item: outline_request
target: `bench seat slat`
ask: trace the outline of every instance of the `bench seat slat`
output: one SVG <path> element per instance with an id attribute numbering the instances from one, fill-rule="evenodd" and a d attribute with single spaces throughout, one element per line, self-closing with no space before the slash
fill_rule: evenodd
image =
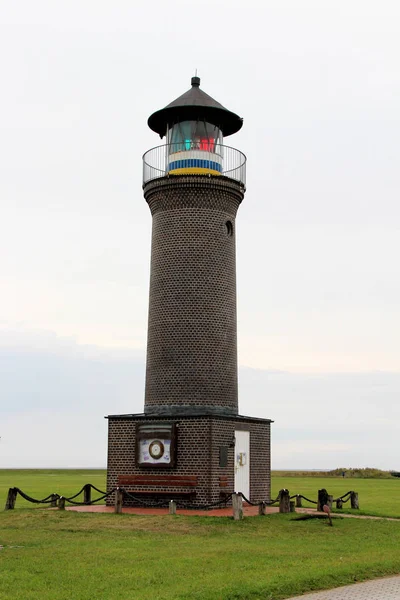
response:
<path id="1" fill-rule="evenodd" d="M 194 482 L 173 482 L 166 480 L 160 480 L 149 480 L 146 482 L 133 482 L 135 483 L 127 482 L 120 482 L 124 485 L 131 485 L 149 486 L 172 487 L 195 487 L 198 485 Z"/>
<path id="2" fill-rule="evenodd" d="M 165 496 L 196 496 L 196 490 L 185 491 L 181 491 L 149 490 L 134 490 L 130 492 L 133 496 L 142 495 Z"/>
<path id="3" fill-rule="evenodd" d="M 153 474 L 155 475 L 144 475 L 118 476 L 118 485 L 142 485 L 182 487 L 194 487 L 198 485 L 198 477 L 193 475 L 183 476 L 159 474 L 161 475 Z"/>

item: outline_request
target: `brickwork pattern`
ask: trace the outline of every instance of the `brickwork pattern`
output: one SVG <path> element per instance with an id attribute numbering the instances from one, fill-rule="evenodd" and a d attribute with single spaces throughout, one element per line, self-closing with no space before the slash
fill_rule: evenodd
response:
<path id="1" fill-rule="evenodd" d="M 196 490 L 196 502 L 206 504 L 210 502 L 209 484 L 210 480 L 210 466 L 208 458 L 210 451 L 210 437 L 209 419 L 201 418 L 177 421 L 177 457 L 176 466 L 169 469 L 158 470 L 150 467 L 137 467 L 135 460 L 136 424 L 139 420 L 133 419 L 109 419 L 109 448 L 107 474 L 107 490 L 113 489 L 117 484 L 119 475 L 152 475 L 156 473 L 180 475 L 198 475 L 199 484 Z M 186 492 L 188 487 L 179 488 L 175 486 L 170 488 L 157 486 L 157 491 Z M 129 491 L 149 489 L 145 486 L 124 486 Z M 158 420 L 149 418 L 145 420 L 141 419 L 140 423 Z M 127 500 L 126 505 L 133 504 Z M 144 499 L 151 500 L 151 496 Z M 113 502 L 112 496 L 109 503 Z"/>
<path id="2" fill-rule="evenodd" d="M 238 409 L 237 386 L 236 281 L 235 248 L 235 217 L 244 192 L 240 184 L 224 178 L 196 176 L 162 178 L 145 186 L 144 193 L 153 217 L 145 403 L 145 412 L 149 414 L 175 406 L 216 407 L 236 415 Z"/>
<path id="3" fill-rule="evenodd" d="M 224 177 L 191 176 L 162 177 L 144 185 L 144 193 L 153 217 L 149 311 L 146 373 L 145 414 L 109 417 L 109 432 L 107 490 L 117 487 L 119 475 L 155 474 L 162 471 L 147 466 L 137 467 L 135 460 L 137 423 L 149 423 L 163 419 L 177 424 L 177 457 L 176 466 L 162 469 L 163 474 L 197 476 L 198 482 L 194 503 L 205 505 L 219 501 L 222 493 L 234 491 L 235 456 L 234 441 L 235 430 L 250 431 L 250 500 L 256 503 L 270 498 L 270 421 L 238 416 L 236 316 L 235 216 L 244 194 L 244 187 L 239 183 Z M 166 485 L 153 491 L 188 492 L 187 488 Z M 227 465 L 220 467 L 220 447 L 228 448 Z M 149 490 L 144 486 L 126 486 L 129 492 Z M 220 488 L 220 476 L 227 479 L 227 487 Z M 106 503 L 111 504 L 115 501 L 111 496 Z M 146 502 L 153 497 L 145 496 Z"/>
<path id="4" fill-rule="evenodd" d="M 194 475 L 199 478 L 194 503 L 205 505 L 219 501 L 221 491 L 231 493 L 234 489 L 234 473 L 235 455 L 233 446 L 229 448 L 227 467 L 219 467 L 219 446 L 228 446 L 233 442 L 235 430 L 242 429 L 250 432 L 250 501 L 259 502 L 270 498 L 270 423 L 266 421 L 254 421 L 241 417 L 226 419 L 210 416 L 177 419 L 177 462 L 174 468 L 159 470 L 147 467 L 137 467 L 135 463 L 135 451 L 136 423 L 154 422 L 157 418 L 145 417 L 109 418 L 109 439 L 107 481 L 107 490 L 117 487 L 118 476 L 123 475 L 152 474 L 156 473 L 180 475 Z M 187 491 L 186 487 L 157 487 L 157 490 L 170 492 Z M 131 492 L 148 489 L 144 486 L 124 486 Z M 228 480 L 228 487 L 220 488 L 220 476 L 226 476 Z M 107 502 L 110 506 L 114 501 L 112 495 Z M 133 504 L 128 499 L 125 505 Z M 152 497 L 145 496 L 147 502 Z"/>

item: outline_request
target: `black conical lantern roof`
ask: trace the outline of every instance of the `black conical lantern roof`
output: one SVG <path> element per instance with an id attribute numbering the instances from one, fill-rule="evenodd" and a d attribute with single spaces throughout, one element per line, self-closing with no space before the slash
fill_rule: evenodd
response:
<path id="1" fill-rule="evenodd" d="M 234 113 L 228 110 L 210 96 L 200 89 L 200 77 L 192 77 L 191 81 L 192 87 L 182 95 L 164 108 L 154 113 L 149 117 L 148 122 L 149 127 L 154 131 L 159 134 L 161 138 L 166 134 L 167 128 L 172 126 L 176 123 L 184 121 L 194 121 L 199 120 L 208 122 L 220 128 L 224 136 L 228 136 L 237 132 L 242 126 L 244 120 Z"/>

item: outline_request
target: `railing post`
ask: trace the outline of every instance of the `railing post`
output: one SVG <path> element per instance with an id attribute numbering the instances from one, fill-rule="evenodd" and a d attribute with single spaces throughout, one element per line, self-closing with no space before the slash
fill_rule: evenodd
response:
<path id="1" fill-rule="evenodd" d="M 260 502 L 259 505 L 258 513 L 261 517 L 261 515 L 265 515 L 267 514 L 266 510 L 267 506 L 265 502 Z"/>
<path id="2" fill-rule="evenodd" d="M 15 504 L 17 495 L 17 488 L 9 488 L 9 489 L 5 506 L 5 510 L 11 510 L 15 508 Z"/>
<path id="3" fill-rule="evenodd" d="M 58 506 L 59 510 L 65 510 L 65 501 L 66 503 L 65 497 L 61 496 L 58 501 Z"/>
<path id="4" fill-rule="evenodd" d="M 338 498 L 336 501 L 336 508 L 338 509 L 342 509 L 343 507 L 343 502 L 341 498 Z"/>
<path id="5" fill-rule="evenodd" d="M 174 500 L 170 500 L 169 505 L 169 514 L 172 515 L 176 515 L 176 502 Z"/>
<path id="6" fill-rule="evenodd" d="M 328 494 L 327 490 L 325 488 L 318 490 L 318 496 L 317 511 L 321 511 L 323 510 L 323 506 L 328 504 Z"/>
<path id="7" fill-rule="evenodd" d="M 296 495 L 296 507 L 302 507 L 302 499 L 301 495 Z"/>
<path id="8" fill-rule="evenodd" d="M 294 514 L 295 510 L 295 501 L 290 500 L 290 510 L 291 514 L 293 512 Z"/>
<path id="9" fill-rule="evenodd" d="M 59 494 L 53 493 L 51 496 L 50 508 L 51 507 L 57 507 L 58 495 Z"/>
<path id="10" fill-rule="evenodd" d="M 290 511 L 290 495 L 289 490 L 285 489 L 281 489 L 279 493 L 280 502 L 279 507 L 279 512 L 282 513 L 289 513 Z"/>
<path id="11" fill-rule="evenodd" d="M 351 507 L 353 509 L 359 509 L 359 505 L 358 494 L 357 492 L 351 491 L 350 495 Z"/>
<path id="12" fill-rule="evenodd" d="M 115 499 L 115 512 L 116 514 L 120 514 L 122 513 L 123 499 L 123 492 L 119 486 L 116 490 Z"/>
<path id="13" fill-rule="evenodd" d="M 235 492 L 232 496 L 232 502 L 233 516 L 234 520 L 239 520 L 243 519 L 243 503 L 241 494 Z"/>
<path id="14" fill-rule="evenodd" d="M 84 492 L 83 499 L 83 500 L 85 504 L 89 504 L 91 501 L 91 484 L 86 484 L 84 487 L 83 494 Z"/>

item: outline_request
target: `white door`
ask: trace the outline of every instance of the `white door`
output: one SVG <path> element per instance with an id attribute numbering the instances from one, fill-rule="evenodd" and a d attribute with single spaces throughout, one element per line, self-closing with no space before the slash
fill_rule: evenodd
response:
<path id="1" fill-rule="evenodd" d="M 250 453 L 250 432 L 246 431 L 235 431 L 235 493 L 242 492 L 247 499 L 250 499 Z"/>

